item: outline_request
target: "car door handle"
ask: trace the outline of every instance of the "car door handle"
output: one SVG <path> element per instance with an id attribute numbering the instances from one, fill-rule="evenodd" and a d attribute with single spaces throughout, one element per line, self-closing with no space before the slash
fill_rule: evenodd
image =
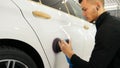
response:
<path id="1" fill-rule="evenodd" d="M 50 19 L 52 17 L 48 14 L 40 11 L 32 11 L 33 16 L 42 18 L 46 19 Z"/>

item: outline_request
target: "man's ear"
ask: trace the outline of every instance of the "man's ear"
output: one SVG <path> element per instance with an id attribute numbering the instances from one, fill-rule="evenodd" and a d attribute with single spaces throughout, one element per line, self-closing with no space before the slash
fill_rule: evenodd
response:
<path id="1" fill-rule="evenodd" d="M 100 1 L 97 1 L 96 4 L 96 10 L 98 11 L 99 10 L 101 5 Z"/>
<path id="2" fill-rule="evenodd" d="M 99 9 L 97 6 L 96 8 L 97 12 Z"/>

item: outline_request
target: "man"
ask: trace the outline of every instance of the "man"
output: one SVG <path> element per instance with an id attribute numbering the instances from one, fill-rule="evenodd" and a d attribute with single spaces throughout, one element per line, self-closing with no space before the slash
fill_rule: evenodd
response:
<path id="1" fill-rule="evenodd" d="M 64 42 L 66 41 L 61 40 L 59 43 L 59 45 L 64 54 L 69 58 L 72 64 L 72 68 L 120 68 L 120 19 L 118 19 L 112 16 L 107 12 L 104 9 L 104 0 L 82 0 L 81 2 L 81 6 L 83 11 L 83 15 L 87 18 L 85 19 L 92 23 L 94 21 L 95 21 L 96 29 L 97 27 L 97 32 L 95 38 L 95 46 L 92 52 L 89 62 L 87 62 L 82 59 L 75 54 L 71 47 L 71 41 L 69 41 L 69 43 Z"/>

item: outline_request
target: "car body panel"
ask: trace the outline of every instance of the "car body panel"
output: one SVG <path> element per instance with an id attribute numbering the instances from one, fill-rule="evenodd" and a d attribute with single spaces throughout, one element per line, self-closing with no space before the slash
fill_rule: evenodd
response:
<path id="1" fill-rule="evenodd" d="M 94 25 L 79 18 L 66 13 L 53 8 L 49 7 L 45 5 L 28 0 L 5 0 L 1 2 L 0 10 L 2 10 L 0 14 L 4 17 L 2 17 L 2 20 L 0 20 L 0 31 L 1 31 L 0 35 L 1 40 L 3 38 L 7 38 L 20 40 L 25 42 L 32 46 L 40 55 L 43 61 L 45 68 L 68 68 L 69 66 L 65 58 L 65 55 L 61 52 L 57 54 L 54 53 L 52 49 L 52 44 L 54 39 L 56 38 L 67 39 L 71 39 L 72 43 L 73 50 L 83 59 L 87 61 L 89 61 L 89 58 L 92 50 L 94 46 L 94 38 L 96 30 Z M 39 11 L 49 15 L 51 17 L 48 19 L 40 17 L 37 17 L 32 14 L 33 11 Z"/>
<path id="2" fill-rule="evenodd" d="M 19 40 L 26 43 L 30 45 L 34 45 L 32 47 L 36 49 L 36 52 L 37 50 L 39 54 L 40 52 L 40 57 L 41 55 L 43 62 L 44 60 L 44 64 L 48 65 L 45 67 L 48 68 L 50 67 L 47 58 L 46 60 L 46 56 L 43 49 L 42 48 L 38 38 L 37 37 L 35 33 L 32 28 L 31 28 L 23 17 L 19 9 L 12 1 L 8 0 L 2 0 L 0 3 L 0 8 L 1 6 L 0 11 L 1 9 L 0 13 L 1 17 L 0 18 L 1 18 L 0 23 L 0 39 L 12 39 Z"/>

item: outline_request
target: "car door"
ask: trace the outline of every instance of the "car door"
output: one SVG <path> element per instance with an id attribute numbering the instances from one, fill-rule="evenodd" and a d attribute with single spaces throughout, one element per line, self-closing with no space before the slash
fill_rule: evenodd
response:
<path id="1" fill-rule="evenodd" d="M 52 49 L 53 40 L 56 38 L 67 39 L 71 39 L 74 51 L 80 56 L 84 59 L 87 60 L 88 60 L 93 46 L 94 44 L 94 35 L 95 33 L 94 26 L 83 20 L 79 18 L 75 17 L 63 12 L 52 8 L 42 4 L 28 0 L 13 0 L 20 9 L 23 16 L 32 28 L 34 31 L 37 37 L 39 38 L 40 42 L 41 43 L 47 58 L 49 66 L 48 67 L 45 63 L 45 68 L 67 68 L 68 66 L 68 65 L 65 58 L 63 53 L 55 54 Z"/>
<path id="2" fill-rule="evenodd" d="M 66 16 L 64 19 L 64 16 L 60 13 L 62 12 L 57 11 L 54 9 L 41 4 L 36 3 L 36 2 L 25 0 L 14 0 L 14 1 L 20 9 L 24 17 L 31 27 L 32 27 L 40 41 L 40 42 L 42 45 L 47 57 L 48 63 L 50 64 L 50 68 L 53 68 L 54 66 L 56 56 L 54 55 L 57 55 L 53 52 L 52 47 L 52 43 L 55 38 L 59 37 L 63 39 L 64 39 L 68 38 L 64 31 L 63 30 L 61 25 L 65 25 L 68 24 L 63 22 L 66 22 Z M 49 19 L 42 17 L 38 17 L 33 14 L 35 12 L 33 11 L 38 11 L 38 13 L 40 12 L 41 14 L 41 12 L 45 14 L 47 14 L 51 17 Z M 48 65 L 44 65 L 47 66 L 44 68 L 49 68 Z M 65 66 L 62 67 L 66 67 L 67 63 L 67 61 L 65 65 Z M 64 59 L 66 58 L 62 58 Z M 65 61 L 67 60 L 63 60 Z"/>

